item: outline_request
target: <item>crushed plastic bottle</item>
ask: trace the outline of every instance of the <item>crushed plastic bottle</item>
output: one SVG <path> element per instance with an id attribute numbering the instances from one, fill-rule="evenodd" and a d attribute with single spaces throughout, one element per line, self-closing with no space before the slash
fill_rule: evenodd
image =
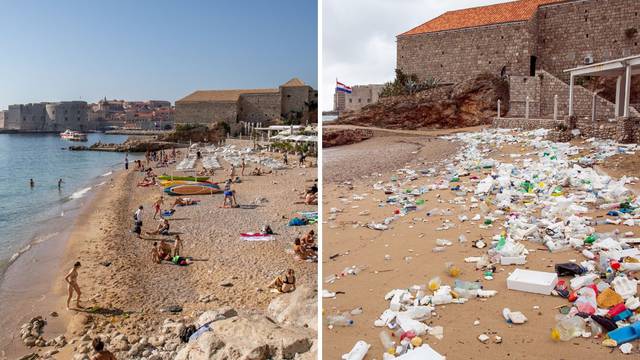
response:
<path id="1" fill-rule="evenodd" d="M 344 326 L 342 327 L 351 326 L 355 323 L 354 322 L 346 313 L 342 315 L 328 316 L 327 317 L 327 322 L 329 326 Z"/>
<path id="2" fill-rule="evenodd" d="M 560 319 L 551 332 L 551 338 L 556 341 L 569 341 L 574 338 L 581 336 L 585 329 L 585 322 L 582 318 L 577 316 Z"/>

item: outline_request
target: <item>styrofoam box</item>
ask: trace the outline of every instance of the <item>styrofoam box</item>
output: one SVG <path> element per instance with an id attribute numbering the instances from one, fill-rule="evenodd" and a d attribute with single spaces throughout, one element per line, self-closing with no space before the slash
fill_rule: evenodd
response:
<path id="1" fill-rule="evenodd" d="M 555 273 L 535 271 L 520 269 L 515 269 L 507 279 L 507 285 L 508 289 L 540 294 L 549 295 L 554 288 L 558 281 L 557 274 Z"/>

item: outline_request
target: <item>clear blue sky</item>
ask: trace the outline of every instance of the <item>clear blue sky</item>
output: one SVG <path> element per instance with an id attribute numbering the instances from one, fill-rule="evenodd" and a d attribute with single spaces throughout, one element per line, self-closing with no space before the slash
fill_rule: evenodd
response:
<path id="1" fill-rule="evenodd" d="M 0 5 L 0 109 L 5 109 L 9 104 L 80 99 L 91 102 L 103 97 L 134 100 L 159 99 L 174 101 L 197 89 L 253 88 L 274 87 L 296 76 L 317 89 L 317 2 L 312 0 L 193 1 L 145 0 L 126 1 L 122 0 L 99 1 L 71 0 L 50 1 L 1 0 Z"/>

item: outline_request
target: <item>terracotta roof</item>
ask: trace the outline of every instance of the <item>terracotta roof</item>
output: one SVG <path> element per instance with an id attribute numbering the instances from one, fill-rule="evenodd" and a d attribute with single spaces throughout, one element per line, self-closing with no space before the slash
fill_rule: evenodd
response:
<path id="1" fill-rule="evenodd" d="M 235 90 L 198 90 L 175 102 L 178 103 L 210 102 L 237 102 L 241 94 L 252 94 L 275 93 L 279 92 L 279 89 L 239 89 Z"/>
<path id="2" fill-rule="evenodd" d="M 285 87 L 293 87 L 306 86 L 306 85 L 303 81 L 298 78 L 292 78 L 292 79 L 285 83 L 280 86 Z"/>
<path id="3" fill-rule="evenodd" d="M 536 12 L 539 6 L 548 4 L 561 2 L 567 0 L 519 0 L 510 2 L 479 7 L 450 11 L 443 14 L 419 26 L 399 35 L 399 36 L 420 34 L 467 28 L 512 22 L 523 21 L 531 19 Z"/>

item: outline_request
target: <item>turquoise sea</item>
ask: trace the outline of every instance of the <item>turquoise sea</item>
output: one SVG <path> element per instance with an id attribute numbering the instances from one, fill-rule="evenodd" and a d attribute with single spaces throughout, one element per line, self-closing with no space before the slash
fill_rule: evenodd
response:
<path id="1" fill-rule="evenodd" d="M 73 209 L 79 208 L 83 198 L 107 181 L 113 170 L 124 168 L 124 154 L 120 153 L 66 150 L 69 145 L 90 145 L 96 142 L 123 143 L 128 136 L 97 134 L 88 134 L 89 141 L 84 143 L 76 143 L 61 139 L 58 134 L 0 134 L 0 274 L 22 253 L 28 251 L 33 244 L 44 241 L 56 235 L 60 228 L 71 221 L 64 214 Z M 35 187 L 30 187 L 29 179 L 34 179 Z M 58 189 L 58 179 L 63 179 L 62 187 Z"/>

